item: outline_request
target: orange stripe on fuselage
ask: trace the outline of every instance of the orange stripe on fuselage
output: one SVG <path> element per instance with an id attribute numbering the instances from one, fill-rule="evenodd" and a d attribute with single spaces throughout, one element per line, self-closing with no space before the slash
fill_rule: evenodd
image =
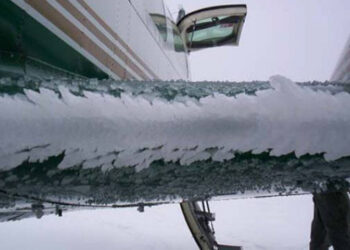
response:
<path id="1" fill-rule="evenodd" d="M 154 79 L 159 79 L 159 78 L 142 60 L 142 59 L 137 56 L 132 50 L 118 35 L 109 25 L 104 22 L 94 10 L 83 0 L 77 0 L 85 9 L 91 16 L 95 18 L 95 19 L 106 31 L 110 33 L 111 36 L 123 46 L 128 53 L 133 56 L 138 63 L 140 63 Z"/>
<path id="2" fill-rule="evenodd" d="M 97 59 L 101 63 L 122 79 L 134 79 L 134 77 L 128 72 L 117 62 L 107 53 L 94 42 L 58 11 L 53 7 L 45 0 L 25 0 L 25 2 L 31 6 L 43 16 L 47 19 L 79 45 Z"/>
<path id="3" fill-rule="evenodd" d="M 90 21 L 73 5 L 68 1 L 66 0 L 55 0 L 58 2 L 73 16 L 82 24 L 93 34 L 112 51 L 134 71 L 139 76 L 144 80 L 149 80 L 149 77 L 136 65 L 132 62 L 126 54 L 122 51 L 105 35 Z"/>

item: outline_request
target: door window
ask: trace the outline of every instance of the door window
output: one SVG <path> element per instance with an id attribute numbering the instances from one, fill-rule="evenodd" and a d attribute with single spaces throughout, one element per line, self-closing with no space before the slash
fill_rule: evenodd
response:
<path id="1" fill-rule="evenodd" d="M 219 6 L 208 8 L 190 13 L 184 17 L 178 22 L 178 26 L 181 31 L 181 36 L 186 43 L 188 48 L 192 50 L 227 45 L 238 45 L 240 35 L 246 14 L 246 5 L 229 5 L 227 6 Z"/>

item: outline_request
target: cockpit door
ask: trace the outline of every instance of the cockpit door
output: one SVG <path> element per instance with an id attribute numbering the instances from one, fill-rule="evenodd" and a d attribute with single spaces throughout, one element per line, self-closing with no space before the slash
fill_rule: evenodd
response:
<path id="1" fill-rule="evenodd" d="M 219 6 L 207 8 L 195 11 L 184 16 L 177 24 L 181 33 L 181 37 L 185 42 L 189 51 L 194 51 L 207 48 L 227 45 L 236 46 L 238 45 L 242 29 L 245 19 L 247 13 L 247 9 L 246 5 L 226 5 L 222 6 Z"/>

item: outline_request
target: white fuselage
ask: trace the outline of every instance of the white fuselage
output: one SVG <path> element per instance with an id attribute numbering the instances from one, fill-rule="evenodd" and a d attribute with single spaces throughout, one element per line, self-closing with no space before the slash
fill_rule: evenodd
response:
<path id="1" fill-rule="evenodd" d="M 186 48 L 180 51 L 175 49 L 175 43 L 179 39 L 177 28 L 172 19 L 162 0 L 154 0 L 150 1 L 142 0 L 122 0 L 118 1 L 112 0 L 97 1 L 93 0 L 78 0 L 74 1 L 52 0 L 35 1 L 31 0 L 10 0 L 18 6 L 71 47 L 82 55 L 104 72 L 114 79 L 152 80 L 157 79 L 166 80 L 189 79 L 189 73 Z M 161 23 L 157 26 L 154 17 L 161 17 Z"/>

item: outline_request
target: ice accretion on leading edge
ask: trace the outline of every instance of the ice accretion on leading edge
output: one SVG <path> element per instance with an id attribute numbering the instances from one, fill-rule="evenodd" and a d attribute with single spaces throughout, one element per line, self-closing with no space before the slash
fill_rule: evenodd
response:
<path id="1" fill-rule="evenodd" d="M 27 160 L 31 162 L 42 161 L 49 157 L 64 152 L 65 157 L 58 167 L 62 169 L 82 164 L 84 168 L 102 167 L 104 170 L 126 166 L 135 166 L 139 170 L 147 167 L 156 160 L 177 161 L 184 165 L 200 160 L 210 159 L 220 162 L 234 157 L 234 153 L 251 151 L 255 153 L 270 151 L 270 155 L 278 156 L 294 152 L 298 157 L 306 154 L 325 153 L 326 160 L 331 161 L 350 155 L 350 94 L 343 91 L 334 94 L 327 90 L 318 90 L 301 86 L 282 76 L 272 76 L 270 80 L 270 87 L 258 88 L 252 96 L 242 92 L 232 96 L 215 90 L 215 83 L 208 83 L 202 92 L 209 93 L 197 99 L 186 95 L 169 100 L 161 97 L 142 93 L 134 94 L 132 84 L 123 83 L 125 88 L 118 96 L 98 91 L 84 90 L 81 95 L 74 94 L 71 87 L 63 84 L 55 90 L 40 86 L 38 92 L 25 87 L 22 93 L 0 95 L 0 142 L 0 157 L 2 170 L 12 169 Z M 165 85 L 162 91 L 174 91 Z M 194 87 L 189 84 L 182 89 Z"/>

